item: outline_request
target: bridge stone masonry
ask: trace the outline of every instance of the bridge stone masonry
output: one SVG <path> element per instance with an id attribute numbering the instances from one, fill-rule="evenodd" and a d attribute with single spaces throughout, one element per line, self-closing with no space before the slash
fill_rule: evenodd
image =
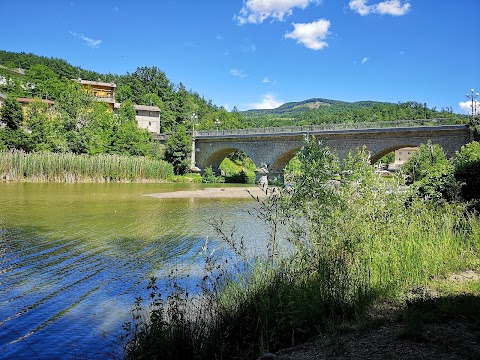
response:
<path id="1" fill-rule="evenodd" d="M 193 133 L 192 169 L 195 165 L 202 170 L 210 165 L 217 173 L 221 162 L 233 151 L 240 150 L 246 153 L 258 168 L 263 164 L 267 164 L 270 178 L 283 178 L 283 170 L 288 163 L 302 147 L 306 135 L 313 135 L 338 154 L 340 159 L 344 159 L 349 151 L 366 146 L 371 153 L 371 162 L 374 163 L 389 152 L 405 147 L 416 147 L 423 143 L 430 141 L 441 145 L 450 158 L 464 145 L 471 141 L 471 133 L 467 125 L 448 124 L 449 120 L 442 119 L 419 120 L 373 123 L 342 124 L 334 125 L 252 129 L 200 131 Z"/>

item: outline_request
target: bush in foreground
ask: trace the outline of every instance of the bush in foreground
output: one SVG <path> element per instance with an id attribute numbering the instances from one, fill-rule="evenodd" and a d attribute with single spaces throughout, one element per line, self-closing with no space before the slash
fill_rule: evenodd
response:
<path id="1" fill-rule="evenodd" d="M 479 265 L 480 225 L 478 218 L 466 212 L 462 205 L 445 203 L 437 204 L 414 197 L 407 209 L 404 204 L 413 195 L 404 189 L 401 178 L 387 184 L 375 175 L 365 149 L 349 154 L 343 164 L 344 176 L 338 181 L 331 180 L 340 167 L 338 157 L 313 139 L 309 139 L 298 155 L 300 170 L 291 176 L 293 188 L 269 190 L 270 195 L 261 205 L 255 215 L 266 221 L 270 229 L 270 238 L 265 255 L 253 256 L 246 251 L 243 239 L 237 239 L 220 224 L 214 224 L 221 238 L 229 244 L 236 258 L 228 260 L 216 260 L 212 251 L 205 247 L 205 276 L 197 285 L 184 279 L 170 279 L 171 288 L 162 296 L 154 282 L 150 284 L 151 300 L 149 312 L 144 312 L 140 300 L 133 312 L 132 322 L 126 325 L 125 353 L 128 358 L 210 359 L 256 359 L 265 351 L 273 352 L 328 330 L 333 324 L 349 319 L 361 319 L 371 305 L 380 300 L 401 300 L 409 288 L 427 285 L 431 278 L 455 270 L 473 268 Z"/>

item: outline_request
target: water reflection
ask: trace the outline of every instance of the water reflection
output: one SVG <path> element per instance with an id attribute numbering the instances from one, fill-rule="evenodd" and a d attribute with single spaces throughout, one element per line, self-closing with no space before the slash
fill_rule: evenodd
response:
<path id="1" fill-rule="evenodd" d="M 86 356 L 92 358 L 107 351 L 117 338 L 118 332 L 136 296 L 146 297 L 146 282 L 149 277 L 161 275 L 171 264 L 180 264 L 185 268 L 195 269 L 198 264 L 200 249 L 207 237 L 215 243 L 216 235 L 207 223 L 211 218 L 221 216 L 229 227 L 235 225 L 247 239 L 261 240 L 258 236 L 259 225 L 245 211 L 255 205 L 251 200 L 159 199 L 142 196 L 143 194 L 196 188 L 201 185 L 171 184 L 167 185 L 149 184 L 12 184 L 0 183 L 0 358 L 31 359 L 37 353 L 40 358 L 73 358 Z"/>

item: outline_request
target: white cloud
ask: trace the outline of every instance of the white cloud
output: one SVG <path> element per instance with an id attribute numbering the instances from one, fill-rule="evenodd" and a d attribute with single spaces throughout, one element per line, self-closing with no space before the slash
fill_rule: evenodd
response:
<path id="1" fill-rule="evenodd" d="M 70 32 L 73 36 L 85 41 L 86 45 L 93 48 L 97 48 L 102 44 L 102 40 L 95 40 L 87 37 L 83 34 L 70 31 Z"/>
<path id="2" fill-rule="evenodd" d="M 371 11 L 371 6 L 366 5 L 366 1 L 368 0 L 351 0 L 349 4 L 350 9 L 358 13 L 363 16 L 364 15 L 368 15 Z"/>
<path id="3" fill-rule="evenodd" d="M 247 75 L 244 71 L 239 69 L 233 68 L 234 69 L 230 69 L 230 74 L 235 77 L 241 78 L 242 79 L 248 76 Z"/>
<path id="4" fill-rule="evenodd" d="M 312 3 L 318 4 L 320 0 L 244 0 L 243 5 L 238 15 L 234 15 L 234 19 L 241 25 L 248 23 L 257 24 L 261 23 L 269 18 L 276 20 L 283 21 L 285 17 L 291 15 L 294 8 L 298 7 L 299 8 L 304 9 Z"/>
<path id="5" fill-rule="evenodd" d="M 308 48 L 315 50 L 320 50 L 328 46 L 327 42 L 324 41 L 329 33 L 329 28 L 331 24 L 329 20 L 323 19 L 318 20 L 318 21 L 310 23 L 293 23 L 294 29 L 292 32 L 285 34 L 285 38 L 288 38 L 297 40 L 297 43 L 302 43 Z"/>
<path id="6" fill-rule="evenodd" d="M 364 57 L 361 62 L 361 64 L 367 63 L 366 62 L 370 59 L 368 57 Z"/>
<path id="7" fill-rule="evenodd" d="M 471 101 L 467 101 L 463 102 L 459 102 L 459 107 L 468 114 L 471 114 L 472 111 L 471 106 Z"/>
<path id="8" fill-rule="evenodd" d="M 268 77 L 264 77 L 262 80 L 262 83 L 270 83 L 271 82 L 269 78 Z"/>
<path id="9" fill-rule="evenodd" d="M 118 12 L 119 10 L 119 9 L 116 5 L 114 8 L 114 11 Z"/>
<path id="10" fill-rule="evenodd" d="M 379 3 L 376 7 L 376 12 L 382 15 L 402 16 L 406 14 L 409 10 L 411 6 L 410 3 L 406 2 L 405 4 L 401 5 L 401 1 L 399 0 L 390 0 Z"/>
<path id="11" fill-rule="evenodd" d="M 403 51 L 404 50 L 400 51 L 400 53 L 398 54 L 403 55 L 406 53 Z"/>
<path id="12" fill-rule="evenodd" d="M 274 95 L 268 93 L 263 96 L 263 97 L 262 101 L 258 103 L 254 103 L 249 105 L 250 108 L 257 109 L 274 109 L 282 105 L 283 103 L 277 100 Z"/>
<path id="13" fill-rule="evenodd" d="M 372 5 L 367 5 L 367 0 L 351 0 L 349 3 L 350 10 L 354 11 L 363 16 L 372 13 L 376 13 L 382 15 L 402 16 L 409 12 L 411 5 L 408 1 L 402 4 L 402 0 L 388 0 Z"/>

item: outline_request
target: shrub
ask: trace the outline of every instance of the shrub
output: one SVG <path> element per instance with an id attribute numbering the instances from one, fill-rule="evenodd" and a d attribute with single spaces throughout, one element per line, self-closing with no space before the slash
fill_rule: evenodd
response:
<path id="1" fill-rule="evenodd" d="M 454 165 L 446 158 L 446 154 L 440 145 L 429 142 L 426 144 L 421 144 L 417 151 L 412 155 L 402 168 L 402 172 L 405 176 L 406 184 L 413 184 L 414 196 L 429 200 L 437 204 L 446 201 L 450 202 L 459 200 L 461 185 L 456 179 L 454 175 L 455 169 Z"/>
<path id="2" fill-rule="evenodd" d="M 461 150 L 456 152 L 455 161 L 455 178 L 463 184 L 461 192 L 461 195 L 465 200 L 478 202 L 480 199 L 480 144 L 475 141 L 462 146 Z"/>
<path id="3" fill-rule="evenodd" d="M 223 177 L 219 176 L 217 177 L 214 172 L 211 165 L 210 167 L 205 168 L 202 175 L 202 182 L 205 183 L 222 183 L 225 181 Z"/>

